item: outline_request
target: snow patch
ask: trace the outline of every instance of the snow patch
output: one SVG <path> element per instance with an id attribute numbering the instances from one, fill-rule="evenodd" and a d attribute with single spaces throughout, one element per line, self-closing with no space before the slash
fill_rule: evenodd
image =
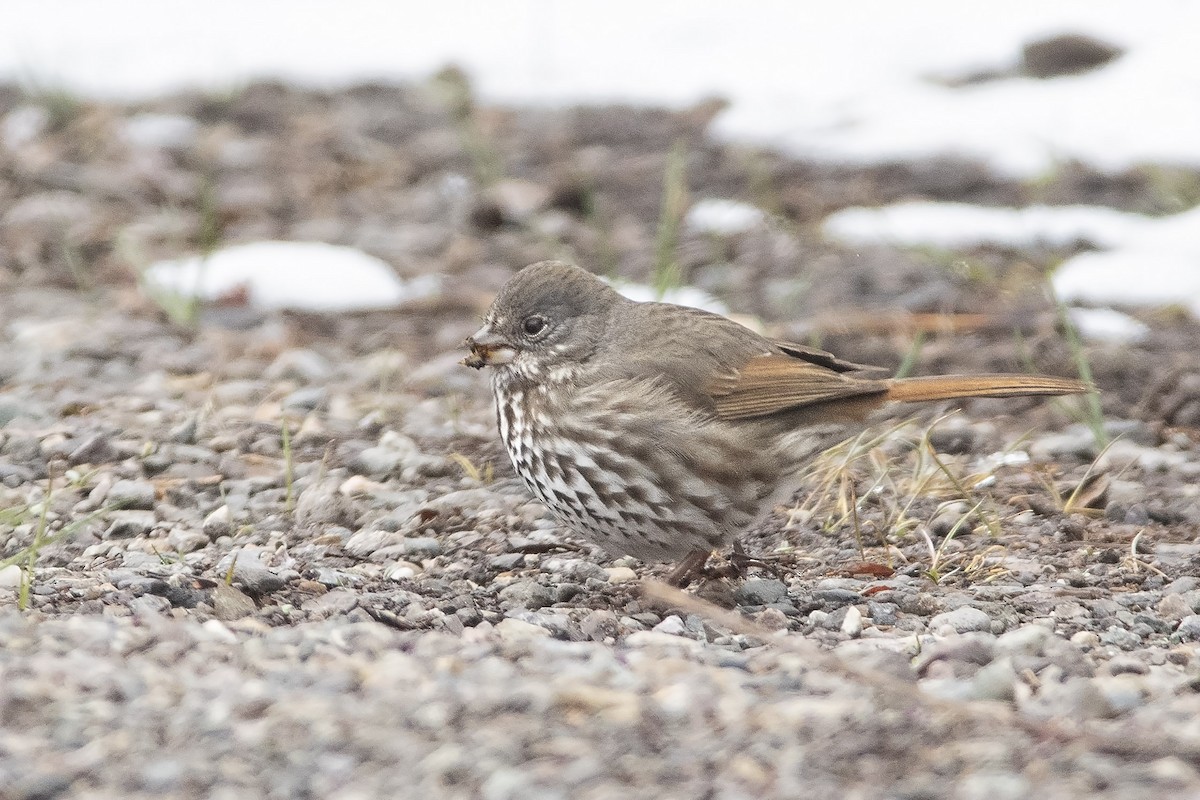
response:
<path id="1" fill-rule="evenodd" d="M 142 276 L 148 290 L 212 301 L 244 291 L 250 306 L 266 310 L 288 309 L 321 312 L 332 312 L 390 308 L 404 302 L 437 294 L 440 282 L 436 276 L 423 276 L 407 282 L 400 279 L 384 261 L 352 248 L 323 243 L 265 241 L 234 246 L 214 252 L 207 257 L 197 256 L 157 262 L 146 269 Z"/>

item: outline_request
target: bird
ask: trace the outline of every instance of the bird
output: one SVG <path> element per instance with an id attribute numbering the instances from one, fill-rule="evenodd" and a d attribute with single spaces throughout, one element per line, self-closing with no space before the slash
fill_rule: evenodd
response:
<path id="1" fill-rule="evenodd" d="M 869 425 L 867 416 L 884 405 L 978 397 L 1054 396 L 1092 391 L 1088 383 L 1061 377 L 1011 374 L 954 375 L 905 378 L 877 378 L 870 368 L 806 345 L 768 338 L 724 316 L 685 306 L 628 299 L 586 269 L 559 261 L 540 261 L 517 271 L 500 289 L 479 330 L 466 339 L 465 367 L 490 368 L 498 429 L 514 469 L 529 489 L 564 525 L 614 556 L 629 555 L 646 562 L 677 562 L 667 582 L 685 586 L 713 552 L 733 542 L 795 491 L 804 468 L 820 453 Z"/>

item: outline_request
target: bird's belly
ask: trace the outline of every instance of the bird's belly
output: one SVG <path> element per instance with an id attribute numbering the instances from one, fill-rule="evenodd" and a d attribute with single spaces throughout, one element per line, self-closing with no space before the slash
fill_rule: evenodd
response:
<path id="1" fill-rule="evenodd" d="M 628 554 L 647 561 L 675 561 L 697 549 L 722 547 L 753 522 L 770 487 L 743 471 L 733 483 L 728 477 L 712 479 L 693 468 L 678 452 L 659 447 L 636 447 L 627 431 L 603 431 L 561 424 L 554 415 L 543 414 L 522 392 L 514 392 L 505 398 L 497 397 L 500 432 L 514 468 L 532 492 L 562 523 L 612 554 Z"/>

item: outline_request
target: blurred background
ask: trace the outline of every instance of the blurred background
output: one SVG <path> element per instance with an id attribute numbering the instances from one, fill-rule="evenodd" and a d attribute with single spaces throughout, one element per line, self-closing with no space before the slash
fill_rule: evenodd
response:
<path id="1" fill-rule="evenodd" d="M 182 323 L 266 310 L 344 311 L 399 307 L 478 309 L 514 268 L 549 256 L 575 261 L 616 280 L 637 297 L 664 297 L 783 325 L 785 334 L 822 338 L 874 326 L 910 337 L 924 329 L 1035 328 L 1060 300 L 1087 340 L 1117 347 L 1145 341 L 1151 314 L 1174 308 L 1191 320 L 1200 302 L 1200 69 L 1191 33 L 1200 28 L 1200 8 L 1181 2 L 1016 2 L 1000 8 L 942 2 L 904 8 L 884 1 L 818 5 L 760 1 L 734 7 L 536 0 L 475 3 L 294 2 L 285 7 L 223 0 L 181 9 L 142 0 L 94 2 L 12 2 L 0 38 L 0 147 L 7 179 L 0 191 L 0 284 L 129 289 L 127 301 Z M 425 355 L 451 348 L 465 327 L 448 320 L 404 331 L 409 338 L 434 330 Z M 864 355 L 895 364 L 906 346 L 892 342 Z M 880 320 L 882 307 L 905 316 Z"/>

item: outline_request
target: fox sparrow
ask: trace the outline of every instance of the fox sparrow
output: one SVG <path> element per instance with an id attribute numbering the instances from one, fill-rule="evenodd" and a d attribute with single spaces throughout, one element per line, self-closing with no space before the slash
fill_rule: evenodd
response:
<path id="1" fill-rule="evenodd" d="M 630 301 L 584 269 L 547 260 L 524 268 L 507 282 L 492 305 L 482 328 L 468 339 L 467 367 L 492 367 L 499 431 L 516 470 L 530 489 L 565 524 L 613 554 L 629 554 L 646 561 L 682 561 L 676 579 L 702 565 L 709 552 L 731 542 L 795 488 L 793 477 L 816 455 L 864 426 L 866 414 L 886 403 L 932 401 L 955 398 L 1069 394 L 1089 391 L 1089 386 L 1071 379 L 1022 375 L 987 375 L 881 379 L 862 374 L 869 369 L 803 345 L 768 339 L 722 316 L 671 304 Z"/>

